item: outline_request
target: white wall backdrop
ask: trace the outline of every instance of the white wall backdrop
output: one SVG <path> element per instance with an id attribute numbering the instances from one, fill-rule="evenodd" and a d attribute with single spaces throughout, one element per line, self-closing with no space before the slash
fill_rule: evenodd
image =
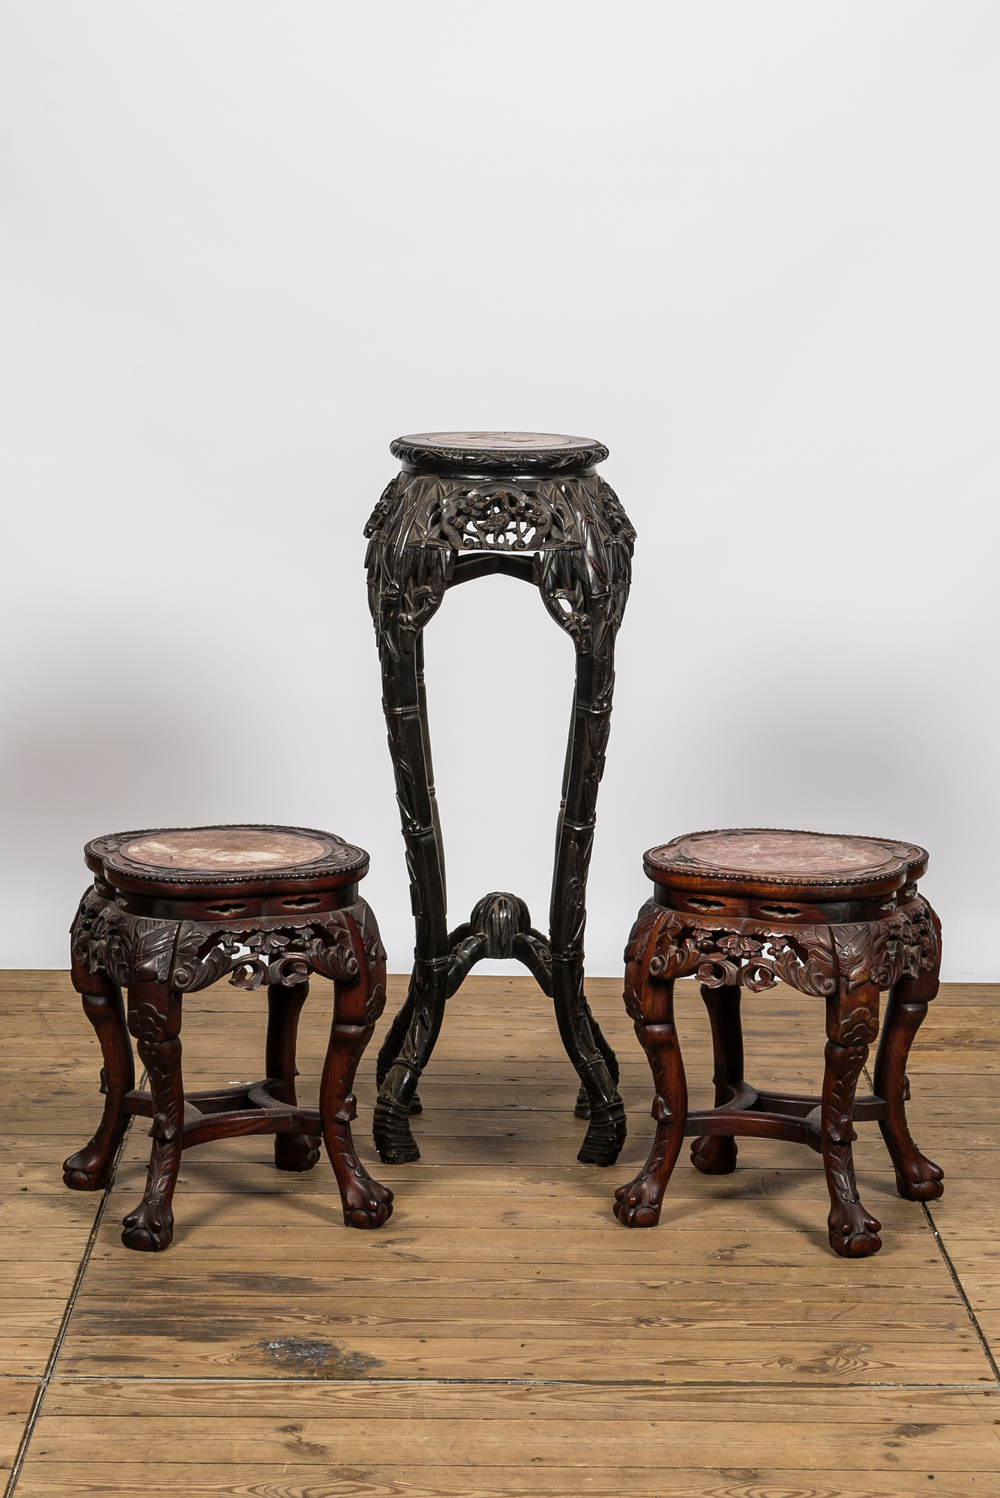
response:
<path id="1" fill-rule="evenodd" d="M 588 955 L 591 972 L 613 974 L 645 885 L 639 856 L 648 845 L 703 826 L 771 825 L 882 833 L 926 843 L 933 855 L 925 888 L 945 920 L 947 977 L 1000 979 L 989 852 L 998 844 L 997 481 L 1000 10 L 988 2 L 607 0 L 355 0 L 9 0 L 0 10 L 2 226 L 4 787 L 0 965 L 68 966 L 66 928 L 85 882 L 82 841 L 110 829 L 248 819 L 330 827 L 372 852 L 367 886 L 397 972 L 408 967 L 413 935 L 363 575 L 362 524 L 395 466 L 386 446 L 400 432 L 488 427 L 564 431 L 603 438 L 613 453 L 603 469 L 639 530 L 633 594 L 620 639 L 617 701 L 592 870 Z M 531 588 L 496 577 L 452 593 L 428 631 L 428 675 L 454 924 L 491 888 L 521 892 L 544 926 L 573 655 Z"/>

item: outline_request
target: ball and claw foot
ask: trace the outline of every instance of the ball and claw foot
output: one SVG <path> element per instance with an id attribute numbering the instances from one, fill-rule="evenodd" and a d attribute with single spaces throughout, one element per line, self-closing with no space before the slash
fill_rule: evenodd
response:
<path id="1" fill-rule="evenodd" d="M 347 1155 L 343 1162 L 353 1174 L 346 1186 L 341 1187 L 344 1219 L 345 1225 L 359 1229 L 375 1229 L 383 1225 L 393 1213 L 393 1192 L 370 1177 L 357 1160 Z"/>
<path id="2" fill-rule="evenodd" d="M 663 1188 L 655 1177 L 640 1173 L 632 1182 L 616 1189 L 615 1196 L 614 1214 L 621 1224 L 630 1228 L 656 1226 L 660 1216 Z"/>
<path id="3" fill-rule="evenodd" d="M 694 1167 L 702 1173 L 708 1175 L 723 1175 L 735 1172 L 737 1160 L 737 1146 L 734 1138 L 730 1136 L 706 1136 L 697 1136 L 692 1142 L 691 1151 L 691 1160 Z"/>
<path id="4" fill-rule="evenodd" d="M 275 1135 L 274 1146 L 275 1165 L 277 1169 L 292 1172 L 305 1172 L 314 1167 L 320 1158 L 322 1141 L 321 1137 L 302 1134 L 294 1135 Z"/>
<path id="5" fill-rule="evenodd" d="M 88 1146 L 66 1159 L 63 1164 L 63 1180 L 65 1185 L 73 1190 L 92 1191 L 101 1189 L 106 1185 L 110 1175 L 110 1162 L 105 1162 L 98 1151 Z"/>
<path id="6" fill-rule="evenodd" d="M 866 1212 L 860 1201 L 850 1202 L 841 1202 L 830 1211 L 828 1222 L 830 1244 L 835 1253 L 842 1257 L 852 1258 L 872 1256 L 882 1248 L 882 1241 L 878 1235 L 882 1224 Z"/>
<path id="7" fill-rule="evenodd" d="M 123 1219 L 122 1241 L 125 1247 L 136 1251 L 155 1252 L 165 1250 L 172 1241 L 174 1218 L 171 1208 L 161 1201 L 143 1202 Z"/>
<path id="8" fill-rule="evenodd" d="M 373 1139 L 381 1161 L 388 1164 L 412 1163 L 420 1159 L 420 1152 L 409 1126 L 409 1106 L 380 1099 L 375 1104 L 373 1123 Z"/>
<path id="9" fill-rule="evenodd" d="M 910 1201 L 925 1202 L 935 1200 L 941 1197 L 944 1191 L 943 1169 L 921 1155 L 915 1154 L 906 1164 L 906 1177 L 896 1171 L 896 1188 L 899 1196 Z"/>
<path id="10" fill-rule="evenodd" d="M 577 1158 L 580 1163 L 588 1163 L 606 1167 L 615 1163 L 625 1143 L 627 1135 L 627 1124 L 623 1109 L 620 1104 L 615 1115 L 603 1109 L 596 1117 L 592 1117 Z"/>

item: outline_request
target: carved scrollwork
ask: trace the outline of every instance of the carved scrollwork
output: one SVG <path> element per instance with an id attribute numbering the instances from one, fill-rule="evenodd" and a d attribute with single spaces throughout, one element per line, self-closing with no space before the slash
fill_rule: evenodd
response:
<path id="1" fill-rule="evenodd" d="M 643 910 L 650 911 L 645 928 L 656 926 L 655 947 L 648 963 L 649 975 L 663 982 L 693 974 L 706 987 L 741 986 L 755 992 L 765 990 L 781 981 L 816 997 L 826 997 L 836 989 L 832 943 L 829 926 L 801 926 L 792 931 L 769 929 L 768 925 L 749 919 L 703 924 L 702 919 L 647 903 Z M 628 952 L 637 944 L 635 932 Z"/>
<path id="2" fill-rule="evenodd" d="M 838 974 L 850 993 L 870 983 L 881 989 L 890 988 L 900 977 L 931 969 L 937 961 L 937 936 L 925 901 L 920 897 L 901 910 L 878 921 L 779 928 L 751 917 L 725 922 L 663 908 L 651 900 L 643 907 L 626 951 L 626 961 L 637 960 L 655 926 L 655 945 L 647 967 L 651 976 L 663 982 L 693 974 L 709 988 L 735 984 L 752 991 L 770 989 L 778 980 L 820 998 L 835 993 Z"/>
<path id="3" fill-rule="evenodd" d="M 182 991 L 197 991 L 229 973 L 232 984 L 251 991 L 269 983 L 288 987 L 306 982 L 313 971 L 331 978 L 349 980 L 357 978 L 360 968 L 354 925 L 347 911 L 339 911 L 291 924 L 283 919 L 270 925 L 266 920 L 211 931 L 188 922 L 179 939 L 172 986 Z"/>

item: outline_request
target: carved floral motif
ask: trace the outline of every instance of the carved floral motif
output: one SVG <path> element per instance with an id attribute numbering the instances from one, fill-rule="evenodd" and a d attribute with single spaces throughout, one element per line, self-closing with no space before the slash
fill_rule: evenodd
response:
<path id="1" fill-rule="evenodd" d="M 626 951 L 626 960 L 637 960 L 655 928 L 655 941 L 648 965 L 649 975 L 663 982 L 690 975 L 709 988 L 738 985 L 754 992 L 769 989 L 779 980 L 816 997 L 827 997 L 835 992 L 838 971 L 850 991 L 873 982 L 883 989 L 891 987 L 904 974 L 912 976 L 933 966 L 937 959 L 937 940 L 926 902 L 920 899 L 881 920 L 840 925 L 800 925 L 784 928 L 752 917 L 725 922 L 667 909 L 650 901 L 643 907 Z"/>

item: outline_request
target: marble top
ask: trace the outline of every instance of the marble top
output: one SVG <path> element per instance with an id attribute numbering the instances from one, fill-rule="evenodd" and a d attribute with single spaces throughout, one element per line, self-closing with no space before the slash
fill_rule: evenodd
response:
<path id="1" fill-rule="evenodd" d="M 928 859 L 924 850 L 914 845 L 889 839 L 773 829 L 729 829 L 685 835 L 648 851 L 645 860 L 648 874 L 656 879 L 660 874 L 711 880 L 795 884 L 843 887 L 873 885 L 887 881 L 898 884 L 923 872 Z"/>
<path id="2" fill-rule="evenodd" d="M 293 832 L 264 830 L 249 828 L 208 828 L 170 830 L 141 837 L 121 847 L 120 855 L 132 862 L 155 868 L 242 873 L 293 867 L 322 858 L 327 849 L 323 842 Z"/>
<path id="3" fill-rule="evenodd" d="M 513 431 L 449 431 L 411 434 L 396 439 L 390 444 L 391 452 L 405 463 L 420 469 L 510 472 L 556 472 L 587 469 L 608 457 L 608 449 L 597 440 L 563 434 Z"/>
<path id="4" fill-rule="evenodd" d="M 251 890 L 303 885 L 319 888 L 341 888 L 364 877 L 368 867 L 368 853 L 333 834 L 315 829 L 269 825 L 237 824 L 188 828 L 152 828 L 109 834 L 88 842 L 84 854 L 88 867 L 115 887 L 146 892 L 157 891 L 172 899 L 179 889 L 203 891 L 235 887 Z"/>

